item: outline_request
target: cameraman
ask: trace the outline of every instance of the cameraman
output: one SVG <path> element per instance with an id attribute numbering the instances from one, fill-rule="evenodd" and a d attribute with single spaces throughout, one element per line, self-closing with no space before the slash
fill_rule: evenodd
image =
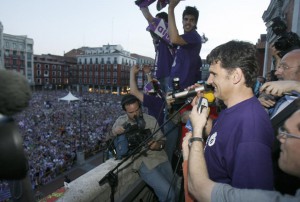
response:
<path id="1" fill-rule="evenodd" d="M 153 136 L 153 140 L 150 140 L 148 143 L 149 150 L 140 154 L 133 163 L 133 169 L 137 171 L 142 179 L 151 187 L 152 187 L 156 195 L 160 201 L 175 201 L 175 194 L 174 189 L 171 182 L 172 180 L 172 170 L 171 165 L 168 160 L 167 156 L 164 150 L 165 139 L 161 131 L 160 131 Z M 126 114 L 120 116 L 115 122 L 112 128 L 112 134 L 115 136 L 119 135 L 125 132 L 124 125 L 129 124 L 133 125 L 135 124 L 139 125 L 139 122 L 145 122 L 145 129 L 150 129 L 152 134 L 155 130 L 156 122 L 157 122 L 155 118 L 149 115 L 142 113 L 141 107 L 141 103 L 138 98 L 134 96 L 129 94 L 124 96 L 121 102 L 122 107 Z"/>

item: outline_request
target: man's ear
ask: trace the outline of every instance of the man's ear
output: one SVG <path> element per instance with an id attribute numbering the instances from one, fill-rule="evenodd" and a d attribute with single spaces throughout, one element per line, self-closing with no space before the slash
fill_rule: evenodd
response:
<path id="1" fill-rule="evenodd" d="M 235 84 L 239 83 L 239 81 L 240 83 L 243 77 L 243 73 L 241 69 L 242 68 L 235 68 L 235 69 L 232 74 L 233 82 Z"/>

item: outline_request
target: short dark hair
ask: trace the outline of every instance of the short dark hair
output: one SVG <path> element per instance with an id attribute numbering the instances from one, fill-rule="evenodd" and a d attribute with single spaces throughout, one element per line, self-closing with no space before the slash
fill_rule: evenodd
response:
<path id="1" fill-rule="evenodd" d="M 135 96 L 131 94 L 128 94 L 124 96 L 121 101 L 122 108 L 125 112 L 126 111 L 125 106 L 131 104 L 136 103 L 134 102 L 138 102 L 139 106 L 139 108 L 141 104 L 139 99 Z"/>
<path id="2" fill-rule="evenodd" d="M 165 12 L 161 12 L 157 14 L 156 17 L 159 18 L 163 19 L 165 22 L 168 22 L 168 14 Z"/>
<path id="3" fill-rule="evenodd" d="M 259 69 L 257 60 L 256 49 L 254 45 L 248 42 L 232 40 L 213 49 L 207 57 L 208 64 L 216 63 L 220 61 L 222 67 L 230 72 L 236 68 L 240 68 L 244 75 L 245 79 L 245 83 L 247 87 L 251 87 L 255 84 Z"/>
<path id="4" fill-rule="evenodd" d="M 182 18 L 184 18 L 184 16 L 189 15 L 191 15 L 195 17 L 196 23 L 198 22 L 199 12 L 196 7 L 186 6 L 185 10 L 183 12 Z"/>

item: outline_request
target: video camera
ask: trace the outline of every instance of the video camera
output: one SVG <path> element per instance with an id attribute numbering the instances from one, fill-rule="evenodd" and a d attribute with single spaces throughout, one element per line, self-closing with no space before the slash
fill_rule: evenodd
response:
<path id="1" fill-rule="evenodd" d="M 278 55 L 281 58 L 287 53 L 292 50 L 298 48 L 300 48 L 300 41 L 299 37 L 296 33 L 292 32 L 287 32 L 287 27 L 284 21 L 282 21 L 280 17 L 275 17 L 266 24 L 267 27 L 272 29 L 273 32 L 279 37 L 275 43 L 274 44 L 275 48 L 279 51 L 280 51 Z"/>
<path id="2" fill-rule="evenodd" d="M 141 129 L 138 125 L 138 124 L 131 125 L 130 123 L 125 123 L 123 126 L 125 130 L 124 133 L 115 137 L 109 149 L 112 152 L 116 159 L 121 159 L 126 156 L 132 154 L 133 151 L 137 152 L 141 151 L 139 150 L 135 151 L 137 147 L 147 139 L 151 134 L 151 133 L 150 129 Z"/>

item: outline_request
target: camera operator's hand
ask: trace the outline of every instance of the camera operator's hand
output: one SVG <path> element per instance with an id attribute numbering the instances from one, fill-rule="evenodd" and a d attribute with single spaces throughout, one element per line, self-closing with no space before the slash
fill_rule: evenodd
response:
<path id="1" fill-rule="evenodd" d="M 125 129 L 121 126 L 117 126 L 113 129 L 113 133 L 116 135 L 119 135 L 125 132 Z"/>
<path id="2" fill-rule="evenodd" d="M 164 147 L 164 141 L 162 140 L 157 141 L 151 140 L 153 141 L 148 142 L 148 146 L 150 150 L 157 151 L 159 151 L 163 149 Z"/>

